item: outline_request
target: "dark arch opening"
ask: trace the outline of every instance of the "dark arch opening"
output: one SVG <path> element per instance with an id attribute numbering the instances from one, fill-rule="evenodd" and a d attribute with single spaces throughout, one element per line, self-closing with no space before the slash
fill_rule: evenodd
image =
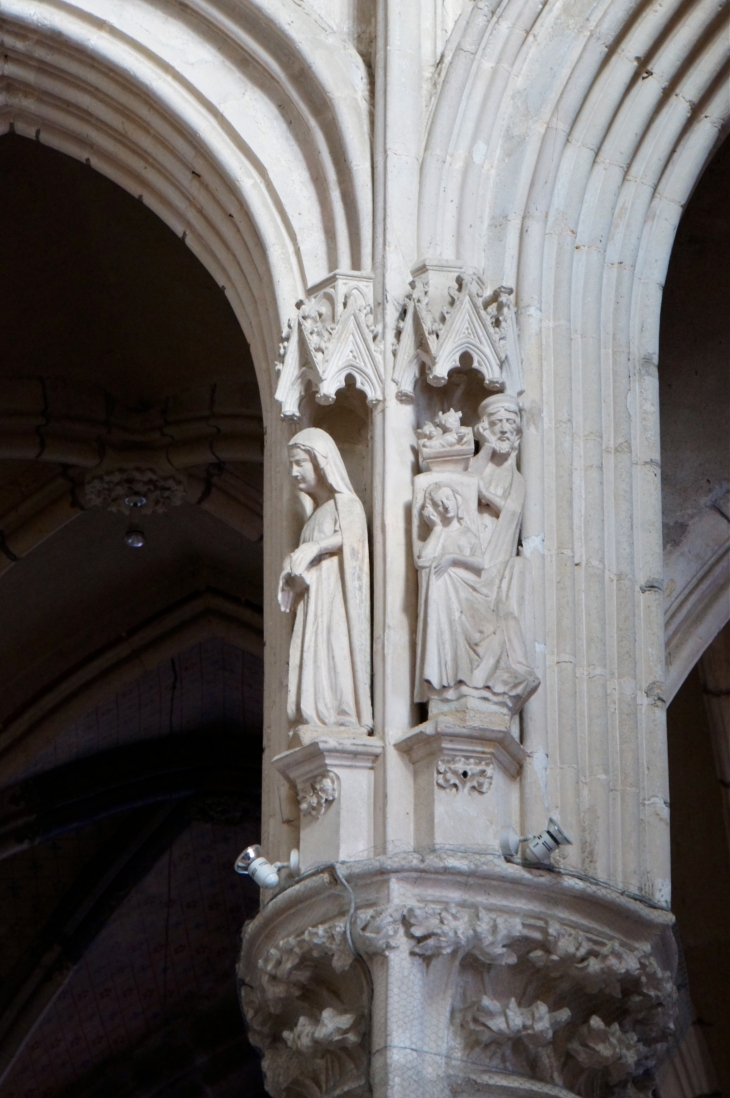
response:
<path id="1" fill-rule="evenodd" d="M 694 537 L 700 551 L 712 548 L 700 524 L 713 523 L 721 539 L 730 535 L 730 213 L 730 141 L 725 141 L 705 170 L 682 217 L 670 261 L 664 293 L 661 319 L 659 372 L 662 449 L 662 484 L 665 555 L 685 551 Z M 684 954 L 692 1013 L 689 1039 L 700 1047 L 696 1057 L 710 1059 L 716 1077 L 706 1084 L 710 1092 L 719 1085 L 721 1093 L 730 1093 L 730 864 L 730 814 L 723 804 L 730 775 L 719 772 L 703 681 L 702 659 L 682 685 L 667 711 L 671 813 L 672 901 Z"/>
<path id="2" fill-rule="evenodd" d="M 212 384 L 246 384 L 253 407 L 259 405 L 256 379 L 248 345 L 223 290 L 178 237 L 142 202 L 85 164 L 59 152 L 11 133 L 0 138 L 0 217 L 3 229 L 0 281 L 3 341 L 2 378 L 57 377 L 103 387 L 109 398 L 135 410 L 148 409 L 186 390 Z"/>
<path id="3" fill-rule="evenodd" d="M 261 625 L 263 419 L 249 348 L 223 291 L 181 240 L 140 201 L 83 163 L 12 133 L 0 138 L 0 304 L 3 338 L 0 372 L 0 908 L 12 929 L 0 944 L 0 1087 L 4 1098 L 193 1097 L 263 1095 L 258 1057 L 247 1042 L 236 996 L 234 968 L 241 922 L 256 911 L 258 891 L 232 871 L 236 853 L 259 837 L 262 666 L 254 638 Z M 177 476 L 181 490 L 160 512 L 154 498 L 124 514 L 109 495 L 95 505 L 90 481 L 125 463 Z M 131 524 L 142 529 L 145 543 L 135 550 L 124 541 Z M 74 692 L 95 699 L 83 713 L 73 710 Z M 50 734 L 33 738 L 39 719 Z M 254 636 L 245 652 L 234 639 Z M 101 699 L 95 681 L 111 683 Z"/>

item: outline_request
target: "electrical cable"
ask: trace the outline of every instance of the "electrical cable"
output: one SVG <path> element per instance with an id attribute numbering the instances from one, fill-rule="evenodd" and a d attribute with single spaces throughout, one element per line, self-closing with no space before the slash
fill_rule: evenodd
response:
<path id="1" fill-rule="evenodd" d="M 371 1039 L 372 1014 L 374 997 L 374 984 L 370 968 L 362 953 L 358 950 L 354 942 L 352 931 L 353 920 L 356 913 L 356 900 L 354 892 L 342 872 L 339 863 L 330 863 L 338 882 L 345 888 L 349 896 L 349 909 L 347 918 L 345 922 L 345 936 L 349 947 L 356 960 L 360 962 L 361 967 L 364 972 L 368 991 L 368 1006 L 365 1015 L 365 1031 L 363 1035 L 366 1048 L 366 1058 L 368 1082 L 371 1095 L 373 1092 L 371 1072 L 372 1068 Z"/>

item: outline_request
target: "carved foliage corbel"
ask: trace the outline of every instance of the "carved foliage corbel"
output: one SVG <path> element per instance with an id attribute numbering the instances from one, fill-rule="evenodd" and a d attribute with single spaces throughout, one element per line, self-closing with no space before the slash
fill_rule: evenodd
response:
<path id="1" fill-rule="evenodd" d="M 421 1008 L 430 1013 L 430 1025 L 448 1027 L 448 1061 L 469 1064 L 470 1085 L 482 1086 L 480 1072 L 505 1071 L 566 1088 L 582 1098 L 639 1097 L 651 1082 L 650 1072 L 672 1041 L 676 992 L 671 973 L 659 965 L 649 947 L 607 937 L 605 926 L 593 932 L 556 922 L 535 911 L 496 912 L 480 904 L 415 903 L 360 909 L 353 917 L 351 947 L 345 918 L 334 919 L 277 942 L 255 963 L 240 964 L 241 995 L 253 1042 L 263 1050 L 267 1088 L 274 1098 L 367 1094 L 368 989 L 359 958 L 389 957 L 405 952 L 424 967 L 427 991 Z M 411 1012 L 414 1004 L 405 999 L 402 1009 Z"/>
<path id="2" fill-rule="evenodd" d="M 439 281 L 425 264 L 412 281 L 396 327 L 394 379 L 399 400 L 408 402 L 413 399 L 414 387 L 422 365 L 431 385 L 442 386 L 447 383 L 449 373 L 458 367 L 472 366 L 482 374 L 486 388 L 492 391 L 506 391 L 516 395 L 522 391 L 522 372 L 516 321 L 510 287 L 501 286 L 490 292 L 482 278 L 474 273 L 460 272 L 444 294 L 439 292 Z"/>
<path id="3" fill-rule="evenodd" d="M 334 1093 L 356 1098 L 367 1093 L 367 1052 L 365 1039 L 367 1003 L 366 986 L 347 940 L 344 920 L 337 919 L 305 929 L 303 933 L 285 938 L 267 950 L 251 972 L 241 960 L 238 971 L 241 998 L 252 1042 L 264 1052 L 263 1067 L 268 1092 L 275 1098 L 299 1098 L 303 1092 L 312 1098 L 324 1098 Z"/>
<path id="4" fill-rule="evenodd" d="M 494 775 L 494 764 L 492 760 L 479 757 L 456 756 L 440 758 L 437 763 L 435 780 L 438 787 L 445 790 L 454 790 L 458 793 L 464 791 L 486 794 L 491 787 Z"/>
<path id="5" fill-rule="evenodd" d="M 632 946 L 538 917 L 494 913 L 479 905 L 421 904 L 377 909 L 359 915 L 357 941 L 362 953 L 376 955 L 404 948 L 430 966 L 436 959 L 451 957 L 451 1000 L 445 1011 L 451 1019 L 450 1054 L 489 1069 L 509 1070 L 586 1095 L 607 1095 L 617 1088 L 637 1096 L 645 1075 L 663 1055 L 673 1034 L 673 1015 L 676 992 L 671 974 L 660 967 L 648 948 Z"/>
<path id="6" fill-rule="evenodd" d="M 296 420 L 300 418 L 300 403 L 309 385 L 318 403 L 329 404 L 334 402 L 337 391 L 344 387 L 347 377 L 352 376 L 357 387 L 364 392 L 369 404 L 378 404 L 383 394 L 382 346 L 379 332 L 372 320 L 372 281 L 369 276 L 349 275 L 338 272 L 311 289 L 309 296 L 297 303 L 297 314 L 289 320 L 282 336 L 276 368 L 279 375 L 276 397 L 282 408 L 282 418 Z"/>

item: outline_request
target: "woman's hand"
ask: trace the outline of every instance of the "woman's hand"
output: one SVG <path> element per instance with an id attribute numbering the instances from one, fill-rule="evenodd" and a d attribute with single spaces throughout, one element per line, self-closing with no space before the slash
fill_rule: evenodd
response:
<path id="1" fill-rule="evenodd" d="M 278 596 L 278 600 L 280 608 L 283 612 L 288 613 L 291 611 L 294 601 L 294 592 L 282 577 L 279 588 Z"/>
<path id="2" fill-rule="evenodd" d="M 455 555 L 444 555 L 434 566 L 433 571 L 436 579 L 441 578 L 454 564 L 456 560 Z"/>
<path id="3" fill-rule="evenodd" d="M 478 575 L 482 573 L 484 566 L 484 562 L 476 557 L 468 557 L 457 554 L 450 554 L 442 557 L 433 567 L 433 572 L 436 579 L 440 578 L 451 568 L 457 566 L 462 567 Z"/>
<path id="4" fill-rule="evenodd" d="M 301 576 L 320 554 L 321 551 L 319 543 L 313 542 L 305 542 L 292 552 L 289 565 L 289 570 L 293 576 Z"/>
<path id="5" fill-rule="evenodd" d="M 308 581 L 302 573 L 320 551 L 317 543 L 310 542 L 305 544 L 286 557 L 280 577 L 278 592 L 278 601 L 280 608 L 283 612 L 288 613 L 292 610 L 298 599 L 306 590 L 308 586 Z M 297 571 L 300 567 L 301 572 Z"/>

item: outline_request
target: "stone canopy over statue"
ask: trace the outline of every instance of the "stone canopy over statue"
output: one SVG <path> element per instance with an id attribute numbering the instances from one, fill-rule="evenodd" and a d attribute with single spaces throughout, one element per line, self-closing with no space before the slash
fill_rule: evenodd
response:
<path id="1" fill-rule="evenodd" d="M 443 412 L 417 432 L 423 471 L 415 477 L 413 503 L 413 550 L 419 574 L 419 603 L 415 701 L 429 702 L 430 713 L 466 697 L 483 699 L 515 715 L 540 685 L 527 656 L 522 623 L 527 578 L 525 559 L 516 556 L 526 488 L 515 463 L 521 437 L 520 408 L 516 399 L 504 393 L 488 397 L 479 407 L 480 422 L 474 430 L 482 445 L 474 457 L 474 432 L 460 423 L 460 412 Z"/>
<path id="2" fill-rule="evenodd" d="M 364 507 L 354 492 L 339 450 L 331 437 L 322 429 L 311 428 L 298 432 L 287 445 L 292 477 L 301 495 L 308 516 L 301 534 L 299 546 L 285 559 L 279 585 L 279 603 L 282 610 L 296 612 L 290 648 L 288 691 L 288 717 L 293 726 L 364 731 L 372 727 L 370 688 L 370 602 L 368 540 Z"/>

